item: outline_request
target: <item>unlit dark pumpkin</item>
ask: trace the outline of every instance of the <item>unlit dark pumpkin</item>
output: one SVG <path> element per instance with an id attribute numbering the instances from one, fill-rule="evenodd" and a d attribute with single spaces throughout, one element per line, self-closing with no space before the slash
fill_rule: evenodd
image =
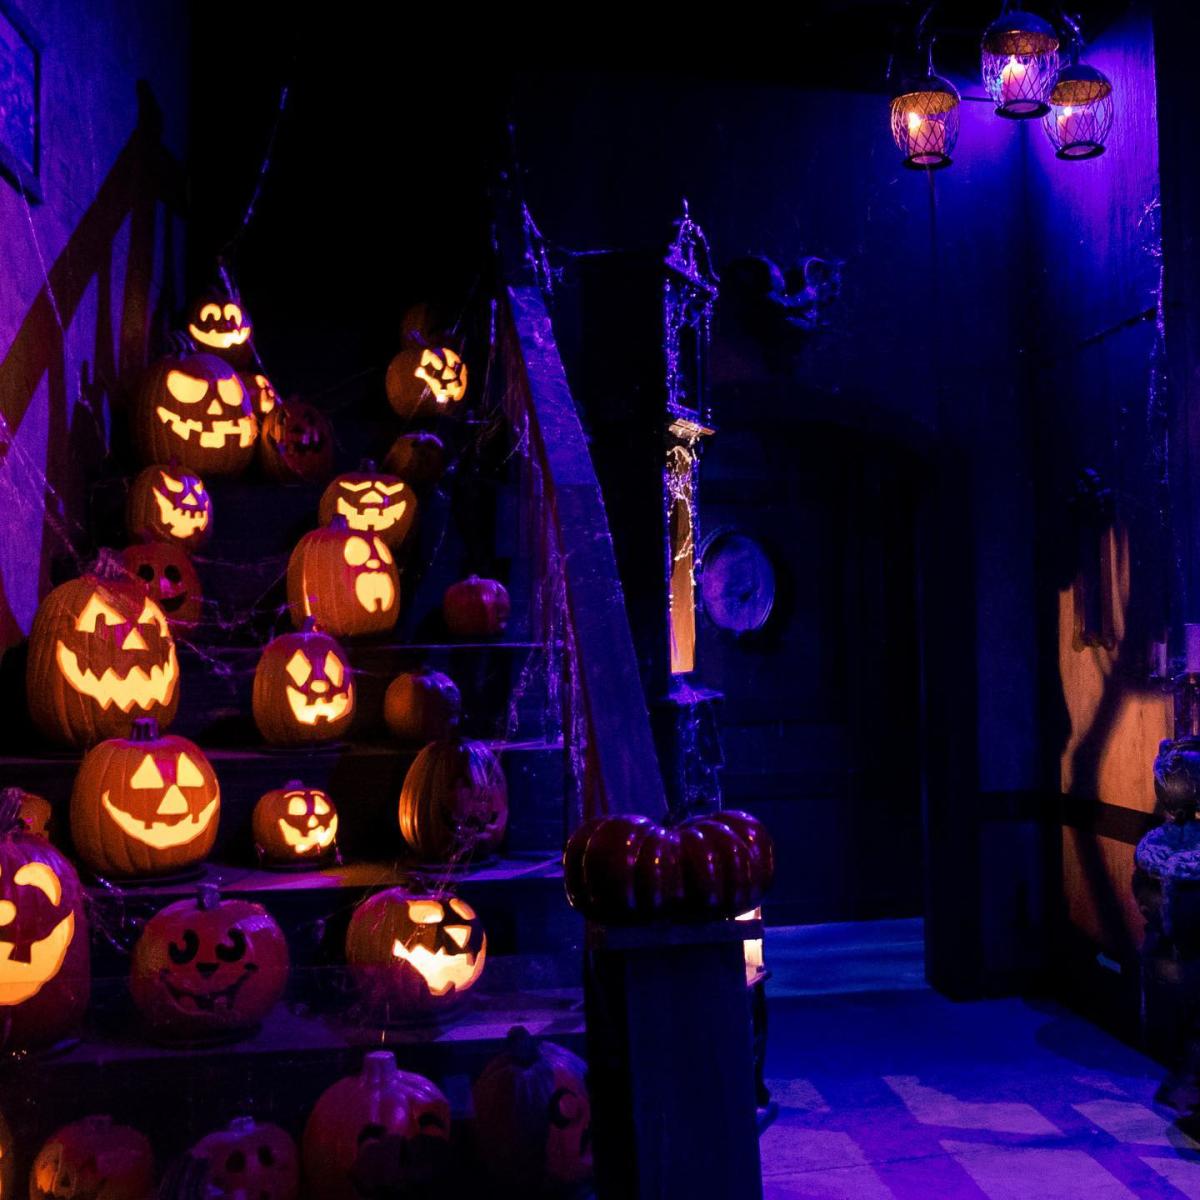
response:
<path id="1" fill-rule="evenodd" d="M 446 675 L 428 668 L 414 672 L 405 672 L 396 676 L 389 685 L 384 698 L 384 720 L 392 736 L 402 743 L 423 745 L 429 742 L 450 737 L 458 724 L 462 709 L 461 695 L 455 682 Z"/>
<path id="2" fill-rule="evenodd" d="M 465 639 L 494 637 L 506 628 L 510 613 L 510 598 L 503 584 L 496 580 L 483 578 L 473 575 L 452 585 L 446 590 L 443 600 L 443 615 L 447 629 L 454 636 Z"/>
<path id="3" fill-rule="evenodd" d="M 209 1180 L 214 1200 L 297 1200 L 300 1189 L 298 1149 L 291 1136 L 276 1124 L 256 1122 L 253 1117 L 237 1117 L 223 1129 L 206 1135 L 190 1151 L 191 1156 L 209 1163 Z"/>
<path id="4" fill-rule="evenodd" d="M 445 471 L 446 455 L 444 444 L 434 433 L 418 431 L 401 435 L 396 438 L 383 463 L 385 469 L 416 488 L 429 487 L 440 479 Z"/>
<path id="5" fill-rule="evenodd" d="M 29 1200 L 149 1200 L 153 1192 L 154 1158 L 150 1142 L 139 1130 L 115 1122 L 108 1114 L 83 1118 L 58 1130 L 41 1147 L 30 1172 Z"/>
<path id="6" fill-rule="evenodd" d="M 189 631 L 200 622 L 203 604 L 202 587 L 196 570 L 186 549 L 180 545 L 160 542 L 131 545 L 122 551 L 121 559 L 126 569 L 145 586 L 147 592 L 163 611 L 172 630 Z"/>
<path id="7" fill-rule="evenodd" d="M 266 477 L 279 482 L 318 483 L 328 479 L 333 469 L 334 446 L 333 429 L 327 417 L 316 407 L 306 402 L 293 398 L 276 406 L 263 418 L 260 442 L 260 460 Z"/>

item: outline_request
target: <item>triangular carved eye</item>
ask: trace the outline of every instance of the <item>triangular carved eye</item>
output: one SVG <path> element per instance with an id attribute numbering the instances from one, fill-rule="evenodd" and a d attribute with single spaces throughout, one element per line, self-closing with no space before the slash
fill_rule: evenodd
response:
<path id="1" fill-rule="evenodd" d="M 360 482 L 343 481 L 340 486 L 344 490 L 357 493 L 363 491 L 372 486 L 372 481 L 368 480 Z"/>
<path id="2" fill-rule="evenodd" d="M 145 625 L 153 624 L 157 626 L 162 636 L 166 638 L 169 634 L 169 627 L 165 616 L 160 608 L 154 601 L 147 597 L 142 610 L 138 618 L 138 625 Z"/>
<path id="3" fill-rule="evenodd" d="M 135 789 L 162 789 L 165 785 L 163 777 L 157 765 L 151 755 L 146 755 L 130 778 L 130 786 Z"/>
<path id="4" fill-rule="evenodd" d="M 177 494 L 183 492 L 185 486 L 183 482 L 175 479 L 164 472 L 161 476 L 163 482 L 169 491 Z"/>
<path id="5" fill-rule="evenodd" d="M 402 480 L 394 484 L 387 484 L 380 481 L 376 483 L 376 487 L 385 495 L 391 496 L 404 491 L 406 486 Z"/>
<path id="6" fill-rule="evenodd" d="M 309 678 L 312 672 L 309 661 L 302 651 L 296 650 L 286 665 L 285 669 L 297 686 L 302 686 Z"/>
<path id="7" fill-rule="evenodd" d="M 176 777 L 176 784 L 181 787 L 203 787 L 205 782 L 204 776 L 196 764 L 185 754 L 181 754 L 178 761 Z"/>
<path id="8" fill-rule="evenodd" d="M 127 618 L 124 617 L 98 595 L 92 594 L 76 622 L 76 631 L 94 633 L 101 622 L 108 627 L 127 623 Z"/>
<path id="9" fill-rule="evenodd" d="M 444 927 L 446 935 L 457 945 L 459 949 L 465 948 L 469 940 L 472 932 L 470 926 L 460 925 L 448 925 Z"/>
<path id="10" fill-rule="evenodd" d="M 209 388 L 209 382 L 204 379 L 198 379 L 179 370 L 173 370 L 168 373 L 166 384 L 168 392 L 179 402 L 183 404 L 192 404 L 199 403 L 207 395 Z"/>

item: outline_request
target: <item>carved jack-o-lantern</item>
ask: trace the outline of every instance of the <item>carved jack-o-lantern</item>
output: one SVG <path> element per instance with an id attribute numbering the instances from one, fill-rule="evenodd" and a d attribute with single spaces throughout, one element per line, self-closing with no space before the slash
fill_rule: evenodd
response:
<path id="1" fill-rule="evenodd" d="M 372 463 L 366 463 L 361 471 L 338 476 L 327 487 L 320 502 L 319 519 L 322 525 L 328 525 L 336 515 L 344 517 L 350 530 L 362 533 L 377 534 L 394 550 L 402 544 L 412 528 L 416 515 L 416 498 L 411 488 L 398 477 L 375 471 Z"/>
<path id="2" fill-rule="evenodd" d="M 54 588 L 41 602 L 31 631 L 27 669 L 27 692 L 30 715 L 38 729 L 51 740 L 75 746 L 87 746 L 103 738 L 129 732 L 135 719 L 152 715 L 165 727 L 174 717 L 179 701 L 179 669 L 175 645 L 165 614 L 111 553 L 104 553 L 93 572 Z"/>
<path id="3" fill-rule="evenodd" d="M 401 435 L 396 438 L 383 463 L 384 469 L 418 488 L 427 487 L 440 479 L 445 469 L 445 448 L 440 438 L 426 430 Z"/>
<path id="4" fill-rule="evenodd" d="M 288 601 L 293 622 L 299 629 L 307 618 L 313 618 L 321 628 L 337 636 L 366 635 L 391 631 L 400 613 L 399 575 L 390 549 L 378 535 L 349 531 L 344 517 L 335 517 L 329 526 L 307 533 L 298 543 L 289 560 L 287 576 Z"/>
<path id="5" fill-rule="evenodd" d="M 144 378 L 130 422 L 135 445 L 144 464 L 178 461 L 182 466 L 203 476 L 239 473 L 250 465 L 259 429 L 244 387 L 234 368 L 209 354 L 167 356 L 152 366 Z"/>
<path id="6" fill-rule="evenodd" d="M 450 1139 L 450 1111 L 447 1099 L 437 1086 L 423 1076 L 399 1070 L 391 1051 L 376 1051 L 366 1054 L 360 1074 L 339 1080 L 321 1095 L 308 1118 L 302 1140 L 302 1156 L 305 1180 L 311 1195 L 326 1200 L 358 1200 L 361 1195 L 352 1178 L 361 1153 L 371 1145 L 389 1138 L 436 1142 L 443 1150 Z"/>
<path id="7" fill-rule="evenodd" d="M 521 1196 L 557 1194 L 588 1179 L 592 1175 L 591 1106 L 585 1080 L 587 1067 L 577 1055 L 551 1042 L 537 1042 L 522 1026 L 509 1030 L 504 1051 L 488 1063 L 474 1085 L 472 1092 L 477 1121 L 477 1142 L 481 1156 L 492 1175 Z"/>
<path id="8" fill-rule="evenodd" d="M 212 501 L 203 482 L 198 475 L 169 466 L 154 465 L 144 469 L 131 484 L 127 505 L 127 527 L 131 537 L 140 540 L 158 540 L 182 545 L 193 551 L 207 541 L 212 531 Z"/>
<path id="9" fill-rule="evenodd" d="M 276 406 L 263 418 L 260 445 L 260 459 L 264 473 L 270 479 L 281 482 L 320 482 L 328 478 L 333 468 L 334 445 L 333 430 L 327 417 L 313 405 L 294 398 Z"/>
<path id="10" fill-rule="evenodd" d="M 34 1162 L 29 1181 L 29 1200 L 146 1200 L 152 1194 L 154 1170 L 153 1151 L 147 1138 L 136 1129 L 116 1123 L 110 1115 L 90 1116 L 59 1129 L 41 1148 Z"/>
<path id="11" fill-rule="evenodd" d="M 75 871 L 66 858 L 43 839 L 26 832 L 20 816 L 20 801 L 11 789 L 0 795 L 0 1049 L 15 1050 L 51 1043 L 72 1029 L 86 1008 L 90 987 L 90 953 L 82 887 Z"/>
<path id="12" fill-rule="evenodd" d="M 279 405 L 278 393 L 267 376 L 258 372 L 241 374 L 243 385 L 250 397 L 253 410 L 260 422 Z"/>
<path id="13" fill-rule="evenodd" d="M 417 672 L 400 673 L 390 683 L 384 697 L 384 721 L 389 731 L 399 742 L 422 744 L 450 737 L 459 722 L 462 709 L 461 694 L 455 682 L 443 673 L 424 668 Z"/>
<path id="14" fill-rule="evenodd" d="M 385 383 L 388 399 L 394 410 L 403 418 L 410 419 L 424 413 L 444 412 L 456 407 L 466 394 L 468 376 L 467 367 L 459 354 L 450 347 L 408 346 L 394 357 L 388 368 Z"/>
<path id="15" fill-rule="evenodd" d="M 338 825 L 338 813 L 326 792 L 308 788 L 299 780 L 291 780 L 281 788 L 266 792 L 255 805 L 252 821 L 255 844 L 260 854 L 270 862 L 285 865 L 325 858 L 335 847 Z"/>
<path id="16" fill-rule="evenodd" d="M 251 1030 L 257 1026 L 284 993 L 289 963 L 287 943 L 278 925 L 262 906 L 243 900 L 221 900 L 215 888 L 202 885 L 195 899 L 181 901 L 164 908 L 147 922 L 133 952 L 130 982 L 132 998 L 154 1034 L 167 1039 L 200 1039 Z"/>
<path id="17" fill-rule="evenodd" d="M 143 583 L 148 594 L 163 610 L 172 629 L 189 629 L 200 621 L 203 597 L 199 577 L 186 550 L 182 546 L 160 542 L 128 546 L 120 555 L 125 568 Z"/>
<path id="18" fill-rule="evenodd" d="M 413 895 L 399 887 L 376 893 L 361 904 L 351 918 L 346 935 L 346 957 L 361 995 L 373 1012 L 389 1021 L 399 1021 L 445 1010 L 475 984 L 484 969 L 487 941 L 483 926 L 473 908 L 460 898 Z"/>
<path id="19" fill-rule="evenodd" d="M 203 351 L 217 356 L 235 365 L 246 366 L 252 359 L 252 323 L 240 300 L 214 291 L 201 295 L 190 308 L 187 326 L 188 335 Z"/>
<path id="20" fill-rule="evenodd" d="M 299 1167 L 297 1147 L 289 1134 L 277 1125 L 257 1123 L 252 1117 L 237 1117 L 224 1129 L 207 1135 L 193 1147 L 191 1154 L 210 1163 L 210 1188 L 218 1200 L 295 1200 L 299 1194 Z"/>
<path id="21" fill-rule="evenodd" d="M 16 787 L 0 789 L 0 803 L 7 802 L 16 804 L 18 808 L 18 817 L 24 832 L 45 839 L 50 839 L 50 826 L 53 815 L 52 805 L 43 797 Z"/>
<path id="22" fill-rule="evenodd" d="M 508 810 L 506 778 L 494 753 L 482 742 L 452 738 L 431 743 L 419 753 L 406 774 L 399 801 L 399 826 L 406 843 L 426 862 L 445 862 L 485 855 L 500 847 L 507 826 Z"/>
<path id="23" fill-rule="evenodd" d="M 130 737 L 103 741 L 86 754 L 77 773 L 71 799 L 71 835 L 79 856 L 99 875 L 150 876 L 178 870 L 203 859 L 211 849 L 217 834 L 221 796 L 213 769 L 202 751 L 192 741 L 173 735 L 160 735 L 154 719 L 137 720 Z"/>
<path id="24" fill-rule="evenodd" d="M 355 709 L 355 691 L 350 663 L 342 647 L 331 637 L 316 630 L 315 624 L 310 617 L 300 632 L 278 636 L 266 646 L 256 668 L 252 697 L 253 716 L 260 732 L 267 742 L 278 745 L 288 745 L 337 739 L 349 728 Z"/>

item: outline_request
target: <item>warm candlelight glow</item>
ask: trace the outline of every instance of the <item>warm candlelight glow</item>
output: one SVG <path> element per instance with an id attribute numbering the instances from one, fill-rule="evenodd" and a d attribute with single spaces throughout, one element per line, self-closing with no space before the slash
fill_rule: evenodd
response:
<path id="1" fill-rule="evenodd" d="M 1008 61 L 1001 70 L 1001 95 L 1002 103 L 1006 103 L 1023 98 L 1028 67 L 1014 56 L 1010 56 Z"/>

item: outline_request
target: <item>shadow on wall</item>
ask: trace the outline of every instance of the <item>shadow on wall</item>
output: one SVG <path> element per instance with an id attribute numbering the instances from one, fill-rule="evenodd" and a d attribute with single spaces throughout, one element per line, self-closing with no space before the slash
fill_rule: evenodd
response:
<path id="1" fill-rule="evenodd" d="M 155 269 L 157 207 L 160 201 L 176 212 L 182 210 L 183 184 L 180 168 L 163 145 L 161 113 L 145 83 L 139 84 L 138 124 L 53 265 L 0 365 L 0 492 L 22 500 L 9 506 L 0 556 L 0 652 L 22 641 L 38 597 L 50 582 L 54 560 L 67 556 L 76 559 L 85 549 L 83 534 L 88 487 L 108 449 L 108 414 L 126 397 L 145 364 L 150 331 L 173 304 L 169 288 L 163 292 L 159 314 L 150 312 L 151 285 Z M 67 349 L 74 320 L 95 283 L 95 325 L 91 366 L 84 361 L 80 380 L 68 380 Z M 127 221 L 129 233 L 119 314 L 114 314 L 114 268 L 119 240 Z M 45 461 L 22 430 L 37 419 L 44 423 Z M 170 219 L 165 225 L 164 265 L 173 261 Z"/>

